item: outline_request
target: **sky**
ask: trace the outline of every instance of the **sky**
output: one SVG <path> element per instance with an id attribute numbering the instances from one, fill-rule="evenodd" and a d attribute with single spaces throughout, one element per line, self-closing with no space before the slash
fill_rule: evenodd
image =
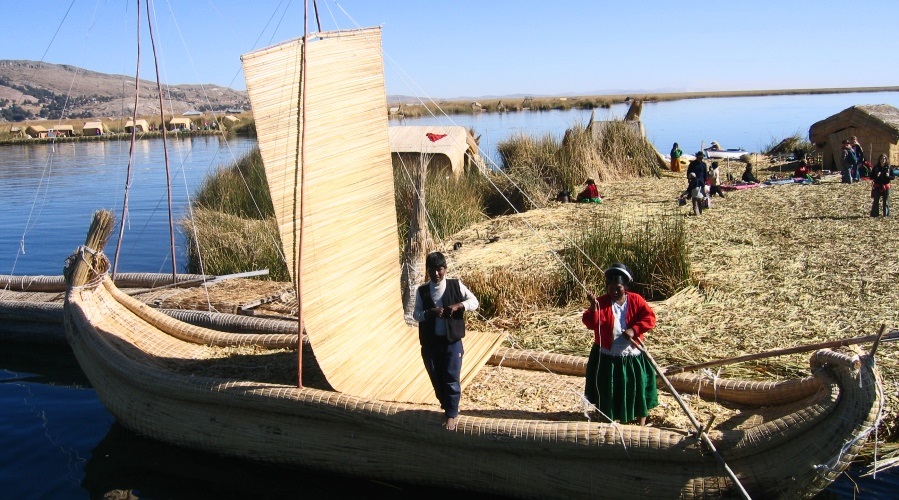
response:
<path id="1" fill-rule="evenodd" d="M 541 96 L 641 92 L 668 92 L 888 86 L 899 85 L 899 60 L 893 23 L 899 16 L 897 0 L 861 0 L 850 3 L 826 0 L 681 1 L 669 0 L 446 0 L 317 0 L 322 30 L 382 26 L 387 94 L 439 98 L 527 95 Z M 304 1 L 300 0 L 150 0 L 161 81 L 165 84 L 209 83 L 245 90 L 239 55 L 303 34 Z M 155 79 L 145 0 L 51 0 L 38 2 L 0 0 L 0 59 L 29 60 L 72 65 L 103 73 L 135 75 L 137 6 L 141 5 L 141 79 Z M 312 0 L 308 0 L 310 32 L 318 31 Z"/>

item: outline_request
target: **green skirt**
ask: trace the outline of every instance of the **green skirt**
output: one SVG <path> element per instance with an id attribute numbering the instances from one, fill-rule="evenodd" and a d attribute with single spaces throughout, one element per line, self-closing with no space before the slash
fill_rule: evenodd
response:
<path id="1" fill-rule="evenodd" d="M 589 402 L 596 406 L 606 418 L 626 423 L 648 416 L 649 410 L 658 406 L 658 399 L 655 372 L 643 354 L 635 356 L 613 356 L 602 353 L 599 345 L 593 345 L 587 364 L 585 395 Z"/>

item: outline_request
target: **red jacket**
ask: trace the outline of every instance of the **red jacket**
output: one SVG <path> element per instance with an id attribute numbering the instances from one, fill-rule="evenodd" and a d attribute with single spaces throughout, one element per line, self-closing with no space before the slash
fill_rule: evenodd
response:
<path id="1" fill-rule="evenodd" d="M 597 309 L 589 308 L 583 313 L 582 320 L 585 325 L 594 332 L 594 343 L 598 344 L 607 349 L 611 349 L 613 338 L 614 316 L 612 309 L 612 298 L 606 294 L 597 298 Z M 651 330 L 656 325 L 656 317 L 654 312 L 642 296 L 633 292 L 627 292 L 627 304 L 625 312 L 626 327 L 634 330 L 636 339 L 642 340 L 645 332 Z"/>

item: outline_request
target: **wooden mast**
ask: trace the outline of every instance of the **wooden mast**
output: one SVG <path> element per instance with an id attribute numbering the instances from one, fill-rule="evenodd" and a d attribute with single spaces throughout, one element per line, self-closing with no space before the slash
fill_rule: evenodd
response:
<path id="1" fill-rule="evenodd" d="M 128 162 L 126 172 L 126 183 L 123 198 L 122 212 L 120 219 L 120 225 L 111 275 L 115 280 L 123 237 L 125 225 L 128 219 L 128 203 L 131 183 L 133 176 L 133 169 L 134 149 L 136 138 L 136 133 L 137 113 L 139 98 L 140 52 L 140 0 L 136 0 L 137 7 L 136 16 L 137 58 L 135 75 L 135 92 L 134 107 L 132 115 L 132 131 L 129 150 Z"/>
<path id="2" fill-rule="evenodd" d="M 171 175 L 169 157 L 167 146 L 166 128 L 164 119 L 163 96 L 159 73 L 152 18 L 149 14 L 150 10 L 149 4 L 150 0 L 146 0 L 147 11 L 148 13 L 147 20 L 153 54 L 154 65 L 156 73 L 156 81 L 159 98 L 161 123 L 166 179 L 168 210 L 170 241 L 170 248 L 172 260 L 172 283 L 177 283 L 177 268 L 173 217 Z"/>
<path id="3" fill-rule="evenodd" d="M 299 180 L 301 188 L 300 199 L 299 227 L 298 236 L 294 241 L 299 247 L 299 251 L 296 266 L 296 272 L 298 336 L 297 387 L 303 388 L 302 374 L 303 366 L 303 333 L 304 329 L 303 314 L 302 279 L 303 245 L 305 205 L 306 199 L 305 162 L 306 112 L 307 54 L 309 37 L 308 32 L 308 1 L 304 1 L 304 31 L 302 48 L 300 106 L 301 125 L 299 155 Z"/>

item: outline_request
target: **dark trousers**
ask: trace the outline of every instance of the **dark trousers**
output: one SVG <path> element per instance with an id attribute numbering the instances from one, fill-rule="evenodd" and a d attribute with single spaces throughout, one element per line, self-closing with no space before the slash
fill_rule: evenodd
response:
<path id="1" fill-rule="evenodd" d="M 458 416 L 461 393 L 461 385 L 460 381 L 462 362 L 464 352 L 462 340 L 450 343 L 444 336 L 435 336 L 423 345 L 421 351 L 426 370 L 429 376 L 437 398 L 447 418 L 454 418 Z"/>
<path id="2" fill-rule="evenodd" d="M 717 194 L 721 197 L 725 197 L 723 190 L 720 185 L 714 185 L 710 186 L 710 191 L 709 196 L 711 197 Z"/>
<path id="3" fill-rule="evenodd" d="M 886 216 L 890 216 L 889 201 L 888 203 L 890 189 L 884 190 L 882 191 L 875 187 L 872 195 L 873 201 L 870 215 L 873 217 L 878 217 L 880 205 L 882 199 L 883 215 Z"/>

